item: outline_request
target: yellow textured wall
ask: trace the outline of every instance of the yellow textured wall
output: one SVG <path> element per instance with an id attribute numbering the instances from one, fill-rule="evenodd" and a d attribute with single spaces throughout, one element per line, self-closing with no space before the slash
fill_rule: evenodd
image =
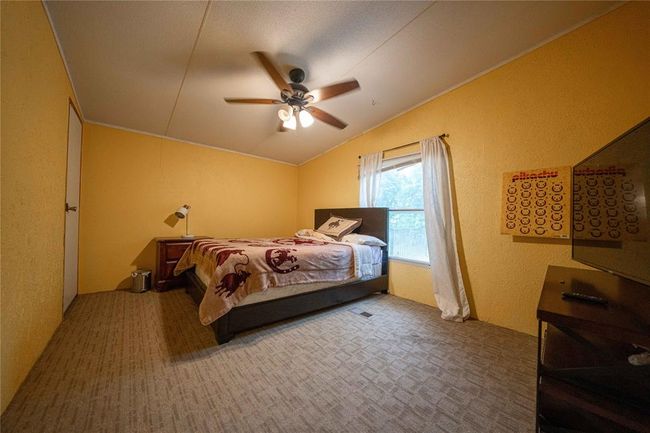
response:
<path id="1" fill-rule="evenodd" d="M 357 155 L 388 148 L 445 132 L 450 134 L 449 143 L 452 157 L 462 258 L 473 315 L 481 320 L 532 334 L 536 331 L 535 311 L 547 264 L 578 266 L 570 257 L 570 244 L 565 241 L 515 241 L 512 237 L 499 234 L 501 174 L 520 169 L 573 165 L 650 114 L 650 57 L 647 52 L 650 45 L 650 3 L 638 2 L 625 5 L 590 23 L 348 142 L 299 168 L 299 226 L 311 226 L 313 208 L 321 207 L 354 206 L 358 204 Z M 391 288 L 395 294 L 433 305 L 431 280 L 425 269 L 416 266 L 391 263 Z"/>
<path id="2" fill-rule="evenodd" d="M 177 236 L 184 233 L 186 224 L 171 215 L 183 203 L 191 204 L 190 231 L 196 235 L 239 237 L 289 235 L 295 232 L 297 208 L 297 167 L 187 143 L 86 123 L 84 127 L 84 139 L 82 157 L 82 184 L 80 208 L 80 294 L 129 287 L 131 271 L 139 267 L 153 269 L 155 260 L 155 246 L 152 239 L 159 236 Z"/>
<path id="3" fill-rule="evenodd" d="M 68 111 L 68 100 L 73 93 L 41 2 L 1 2 L 2 39 L 1 68 L 1 138 L 2 142 L 1 173 L 1 252 L 2 260 L 1 319 L 1 410 L 4 410 L 61 321 L 62 315 L 63 253 L 65 187 Z"/>

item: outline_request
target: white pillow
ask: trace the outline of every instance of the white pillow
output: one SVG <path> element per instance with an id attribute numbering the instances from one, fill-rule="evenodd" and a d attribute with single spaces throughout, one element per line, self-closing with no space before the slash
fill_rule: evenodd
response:
<path id="1" fill-rule="evenodd" d="M 349 234 L 342 237 L 341 241 L 344 242 L 362 245 L 374 246 L 378 246 L 383 247 L 387 245 L 386 243 L 379 239 L 375 237 L 367 235 L 357 234 Z"/>
<path id="2" fill-rule="evenodd" d="M 324 234 L 318 232 L 312 229 L 301 229 L 296 232 L 294 236 L 298 237 L 315 238 L 323 241 L 330 242 L 335 241 L 334 239 Z"/>

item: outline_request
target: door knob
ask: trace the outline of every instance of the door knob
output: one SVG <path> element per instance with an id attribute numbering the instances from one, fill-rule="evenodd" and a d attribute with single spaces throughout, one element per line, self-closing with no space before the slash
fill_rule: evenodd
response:
<path id="1" fill-rule="evenodd" d="M 66 201 L 65 207 L 65 211 L 67 212 L 71 211 L 76 212 L 77 210 L 77 206 L 69 206 L 69 205 Z"/>

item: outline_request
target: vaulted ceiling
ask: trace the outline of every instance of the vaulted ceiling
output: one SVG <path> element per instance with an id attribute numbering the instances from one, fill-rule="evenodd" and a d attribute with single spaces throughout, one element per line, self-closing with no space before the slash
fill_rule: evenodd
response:
<path id="1" fill-rule="evenodd" d="M 56 33 L 86 120 L 294 163 L 307 160 L 399 114 L 613 8 L 617 2 L 182 2 L 46 1 L 46 6 Z M 310 89 L 354 77 L 361 83 L 361 90 L 319 103 L 319 107 L 350 124 L 342 131 L 317 121 L 312 127 L 283 133 L 276 131 L 278 105 L 228 105 L 223 97 L 248 97 L 279 98 L 279 90 L 250 53 L 264 50 L 285 75 L 293 67 L 302 67 L 308 75 L 304 83 Z"/>

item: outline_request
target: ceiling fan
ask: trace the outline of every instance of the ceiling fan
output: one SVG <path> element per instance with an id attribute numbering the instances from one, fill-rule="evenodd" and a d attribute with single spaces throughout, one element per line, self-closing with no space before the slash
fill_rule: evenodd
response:
<path id="1" fill-rule="evenodd" d="M 356 80 L 352 80 L 334 84 L 317 89 L 311 91 L 301 84 L 305 78 L 305 72 L 299 68 L 292 69 L 289 73 L 290 83 L 286 81 L 264 52 L 252 52 L 280 90 L 280 99 L 248 98 L 223 98 L 228 103 L 253 104 L 284 104 L 288 106 L 279 110 L 278 115 L 281 121 L 277 131 L 284 132 L 288 129 L 295 130 L 297 125 L 296 116 L 300 121 L 301 126 L 306 128 L 312 125 L 315 118 L 323 122 L 340 129 L 344 129 L 348 124 L 326 112 L 314 106 L 315 103 L 358 89 L 360 85 Z"/>

